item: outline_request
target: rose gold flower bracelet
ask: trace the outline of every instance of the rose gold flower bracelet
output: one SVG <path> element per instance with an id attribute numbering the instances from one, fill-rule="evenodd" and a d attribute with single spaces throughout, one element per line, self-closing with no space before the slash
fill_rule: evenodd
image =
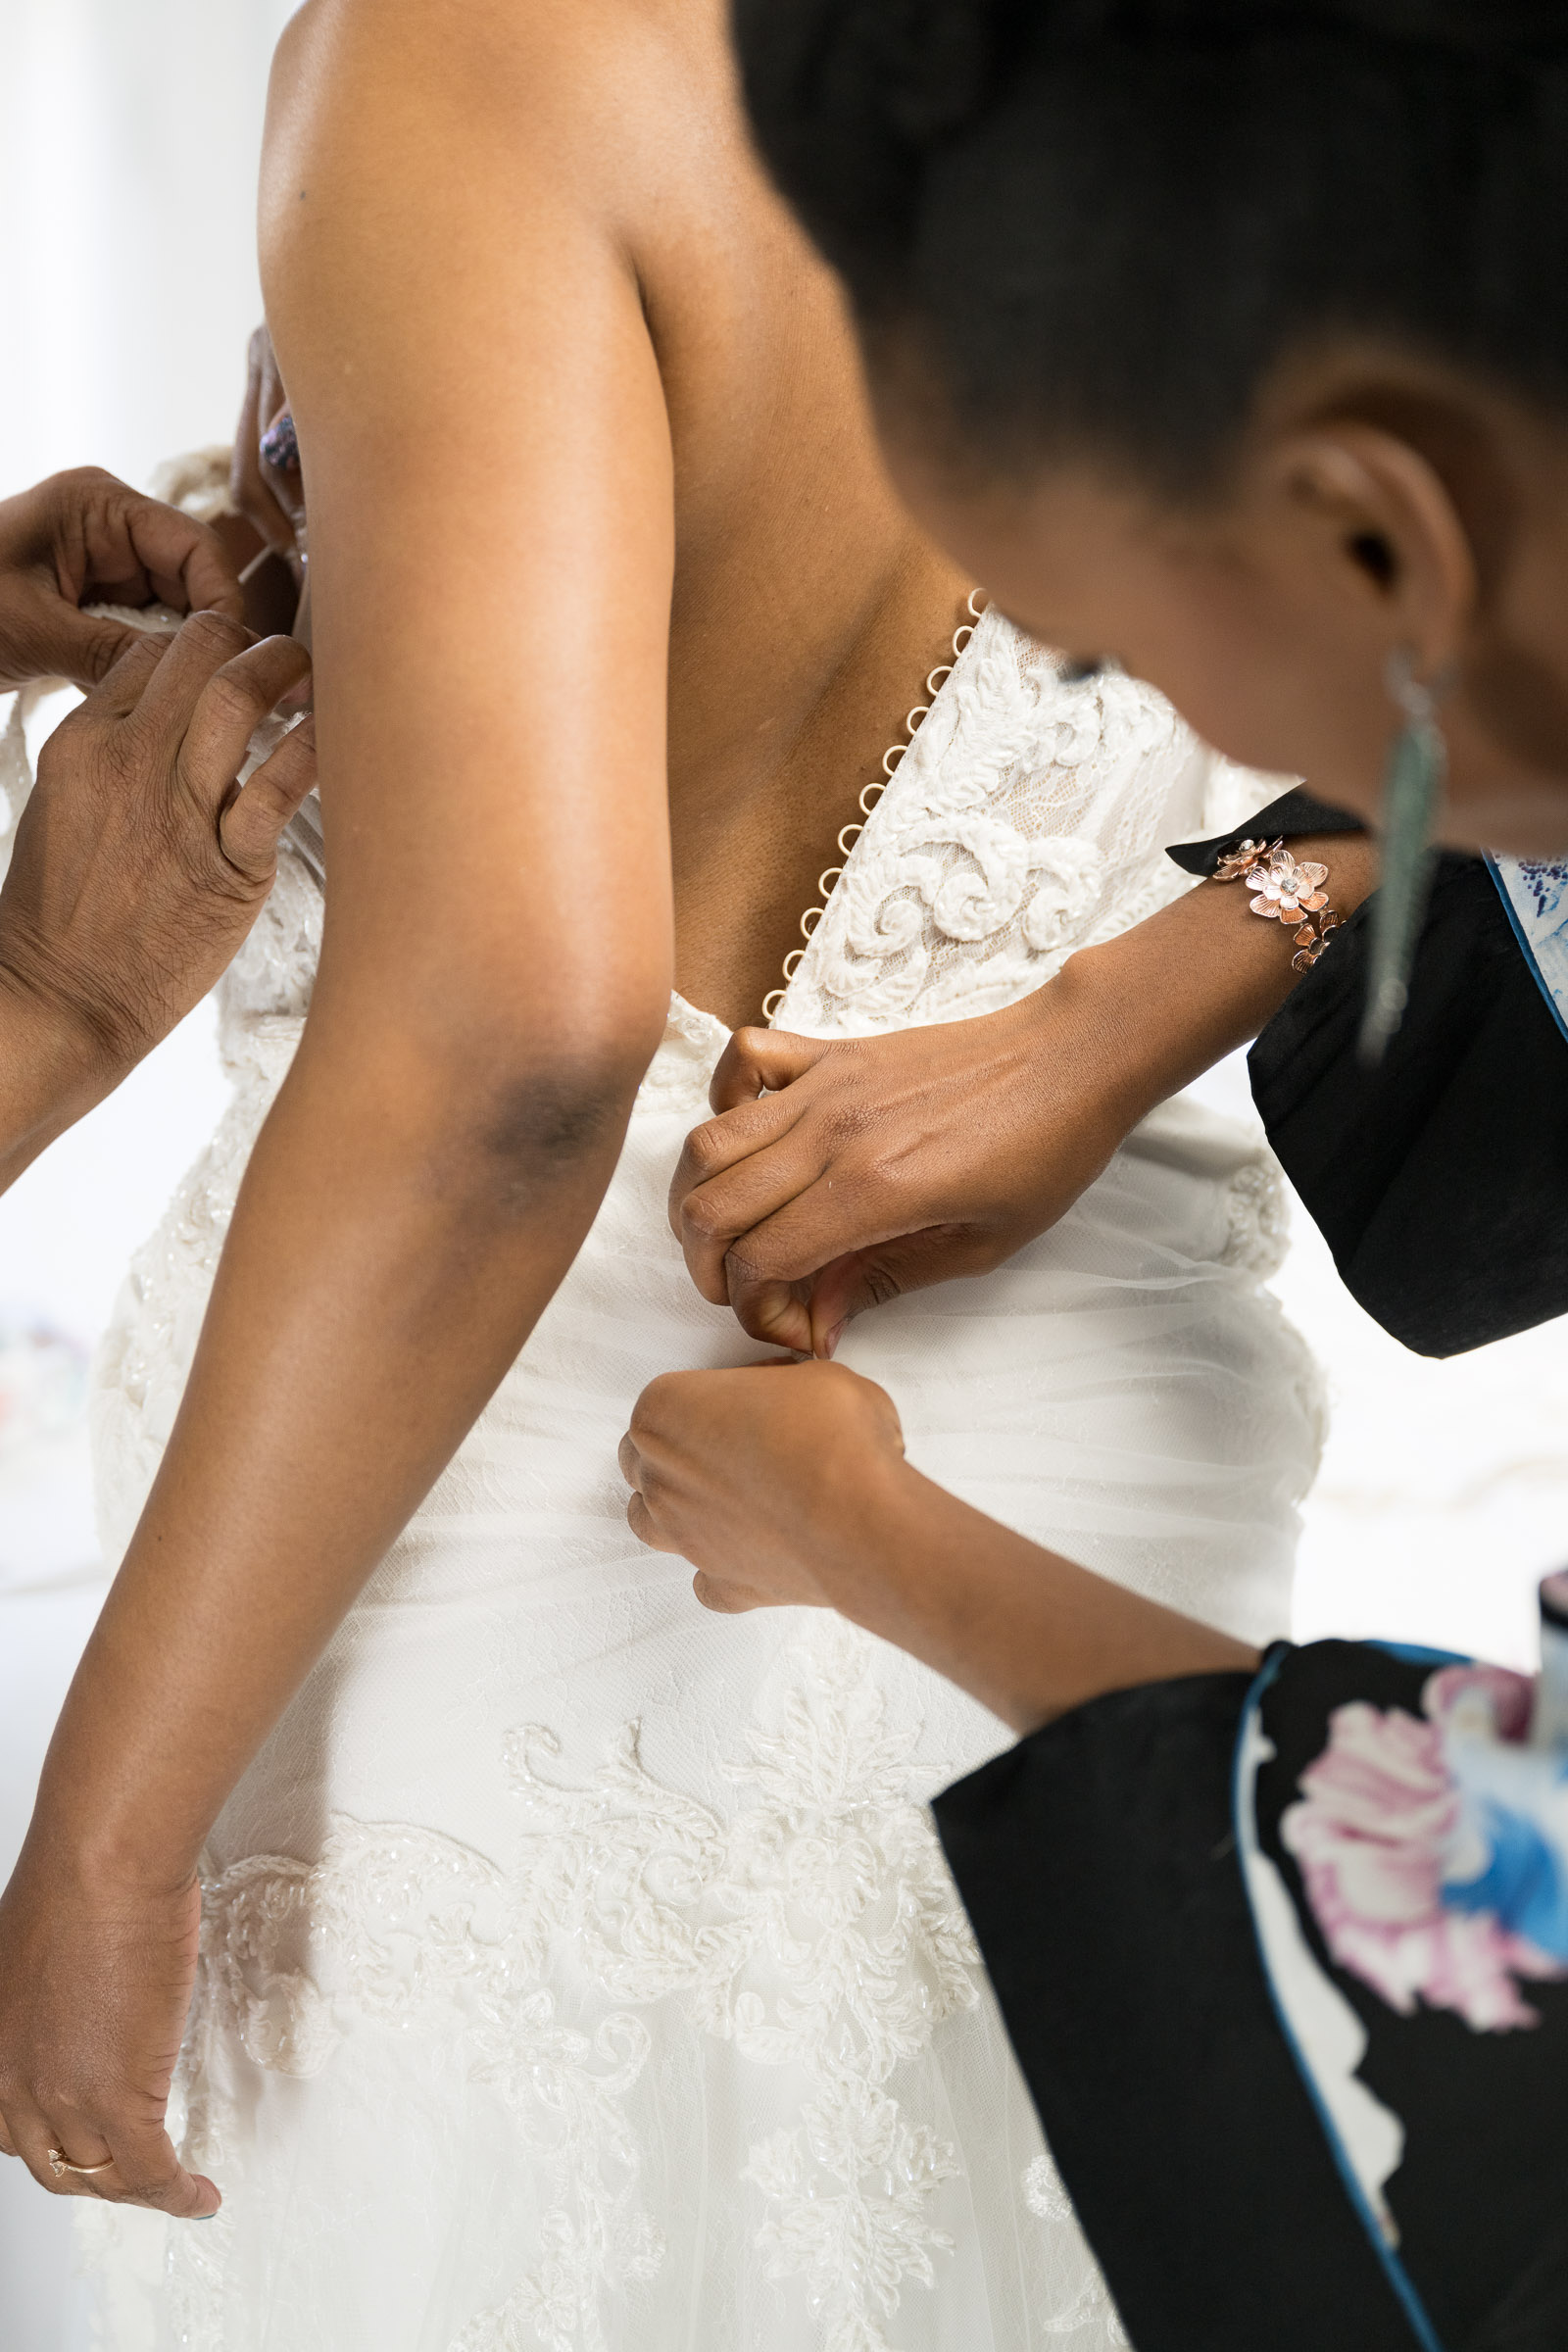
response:
<path id="1" fill-rule="evenodd" d="M 1330 935 L 1343 921 L 1329 906 L 1325 887 L 1329 879 L 1327 866 L 1314 861 L 1298 861 L 1285 849 L 1283 837 L 1268 844 L 1246 839 L 1219 860 L 1210 879 L 1221 884 L 1244 879 L 1252 895 L 1250 911 L 1261 918 L 1301 925 L 1295 934 L 1297 952 L 1291 959 L 1296 970 L 1308 970 L 1323 953 Z"/>

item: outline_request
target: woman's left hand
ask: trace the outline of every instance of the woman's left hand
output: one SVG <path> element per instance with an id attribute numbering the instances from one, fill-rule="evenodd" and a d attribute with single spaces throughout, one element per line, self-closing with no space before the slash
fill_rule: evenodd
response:
<path id="1" fill-rule="evenodd" d="M 619 1452 L 621 1471 L 633 1491 L 627 1516 L 634 1533 L 655 1549 L 680 1554 L 695 1566 L 694 1591 L 706 1607 L 729 1614 L 768 1605 L 833 1605 L 831 1563 L 852 1516 L 874 1494 L 880 1475 L 900 1468 L 905 1450 L 898 1414 L 886 1391 L 840 1365 L 776 1360 L 740 1369 L 670 1373 L 655 1380 L 641 1395 Z"/>

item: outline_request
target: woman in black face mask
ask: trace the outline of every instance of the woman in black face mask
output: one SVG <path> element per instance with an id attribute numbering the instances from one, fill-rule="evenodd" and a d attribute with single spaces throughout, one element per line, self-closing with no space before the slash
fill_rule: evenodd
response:
<path id="1" fill-rule="evenodd" d="M 1088 661 L 1113 658 L 1160 686 L 1203 735 L 1250 765 L 1291 772 L 1382 828 L 1386 868 L 1355 1009 L 1374 1060 L 1397 1029 L 1435 838 L 1489 860 L 1467 871 L 1494 926 L 1415 970 L 1409 1039 L 1428 984 L 1479 1001 L 1494 948 L 1524 990 L 1491 1033 L 1493 1099 L 1514 1109 L 1492 1153 L 1563 1119 L 1568 758 L 1568 22 L 1558 7 L 1432 0 L 1086 0 L 1055 6 L 1012 0 L 741 0 L 737 22 L 751 106 L 770 167 L 848 283 L 895 478 L 923 520 L 1020 622 Z M 712 1606 L 826 1602 L 943 1666 L 1029 1737 L 938 1802 L 938 1818 L 1058 2161 L 1140 2352 L 1559 2347 L 1568 2337 L 1568 2248 L 1560 2153 L 1568 2097 L 1568 1727 L 1559 1675 L 1565 1594 L 1547 1580 L 1541 1681 L 1377 1643 L 1326 1643 L 1255 1657 L 994 1527 L 908 1470 L 886 1398 L 835 1366 L 675 1376 L 646 1394 L 623 1455 L 640 1532 L 691 1559 Z M 1322 878 L 1271 862 L 1264 846 L 1218 867 L 1308 932 L 1321 922 Z M 1501 1231 L 1497 1286 L 1561 1302 Z"/>

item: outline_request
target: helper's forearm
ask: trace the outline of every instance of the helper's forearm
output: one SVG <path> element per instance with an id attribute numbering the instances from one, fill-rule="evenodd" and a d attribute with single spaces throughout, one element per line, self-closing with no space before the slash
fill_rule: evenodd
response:
<path id="1" fill-rule="evenodd" d="M 182 1408 L 150 1501 L 70 1694 L 46 1764 L 35 1830 L 95 1878 L 175 1883 L 190 1871 L 215 1814 L 377 1561 L 445 1464 L 507 1368 L 577 1250 L 614 1162 L 636 1073 L 522 1072 L 481 1117 L 461 1078 L 371 1054 L 350 1060 L 307 1039 L 247 1173 Z"/>
<path id="2" fill-rule="evenodd" d="M 913 1655 L 967 1691 L 1021 1734 L 1106 1691 L 1189 1674 L 1252 1668 L 1258 1654 L 1241 1642 L 1128 1591 L 1028 1541 L 936 1486 L 905 1463 L 861 1464 L 836 1514 L 840 1533 L 815 1572 L 834 1606 L 860 1625 Z"/>
<path id="3" fill-rule="evenodd" d="M 11 985 L 0 968 L 0 1194 L 7 1190 L 43 1150 L 112 1090 L 113 1080 L 74 1024 L 55 1015 L 30 994 Z"/>
<path id="4" fill-rule="evenodd" d="M 1302 977 L 1293 967 L 1292 927 L 1253 916 L 1245 885 L 1204 883 L 1113 941 L 1079 953 L 1061 975 L 1094 1010 L 1105 1071 L 1116 1087 L 1121 1132 L 1231 1053 L 1255 1038 Z M 1316 859 L 1329 866 L 1331 905 L 1342 916 L 1350 914 L 1377 884 L 1378 845 L 1367 835 L 1343 833 L 1290 842 L 1292 853 L 1300 860 Z"/>

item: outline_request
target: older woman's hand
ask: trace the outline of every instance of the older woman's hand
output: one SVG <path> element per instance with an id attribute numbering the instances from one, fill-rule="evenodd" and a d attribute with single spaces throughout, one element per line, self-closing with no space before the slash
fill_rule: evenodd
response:
<path id="1" fill-rule="evenodd" d="M 252 642 L 239 622 L 211 612 L 192 616 L 174 638 L 140 636 L 101 685 L 50 737 L 40 756 L 37 784 L 22 816 L 0 899 L 0 1009 L 7 1039 L 0 1075 L 0 1187 L 59 1130 L 111 1089 L 210 989 L 233 957 L 272 886 L 279 833 L 315 780 L 314 733 L 309 719 L 291 731 L 240 791 L 235 783 L 253 731 L 309 671 L 308 656 L 292 638 Z"/>
<path id="2" fill-rule="evenodd" d="M 157 602 L 182 612 L 208 609 L 238 620 L 244 601 L 235 570 L 217 536 L 207 525 L 135 491 L 101 469 L 83 468 L 59 474 L 0 505 L 0 692 L 41 677 L 62 677 L 83 687 L 95 686 L 138 639 L 134 626 L 79 609 L 92 603 L 137 607 Z"/>
<path id="3" fill-rule="evenodd" d="M 738 1369 L 671 1373 L 657 1379 L 641 1394 L 619 1454 L 621 1471 L 632 1491 L 627 1516 L 634 1533 L 653 1548 L 682 1555 L 695 1566 L 694 1592 L 706 1607 L 729 1614 L 768 1605 L 833 1606 L 829 1562 L 875 1495 L 880 1476 L 902 1468 L 904 1447 L 897 1410 L 883 1389 L 841 1366 L 778 1360 Z"/>

